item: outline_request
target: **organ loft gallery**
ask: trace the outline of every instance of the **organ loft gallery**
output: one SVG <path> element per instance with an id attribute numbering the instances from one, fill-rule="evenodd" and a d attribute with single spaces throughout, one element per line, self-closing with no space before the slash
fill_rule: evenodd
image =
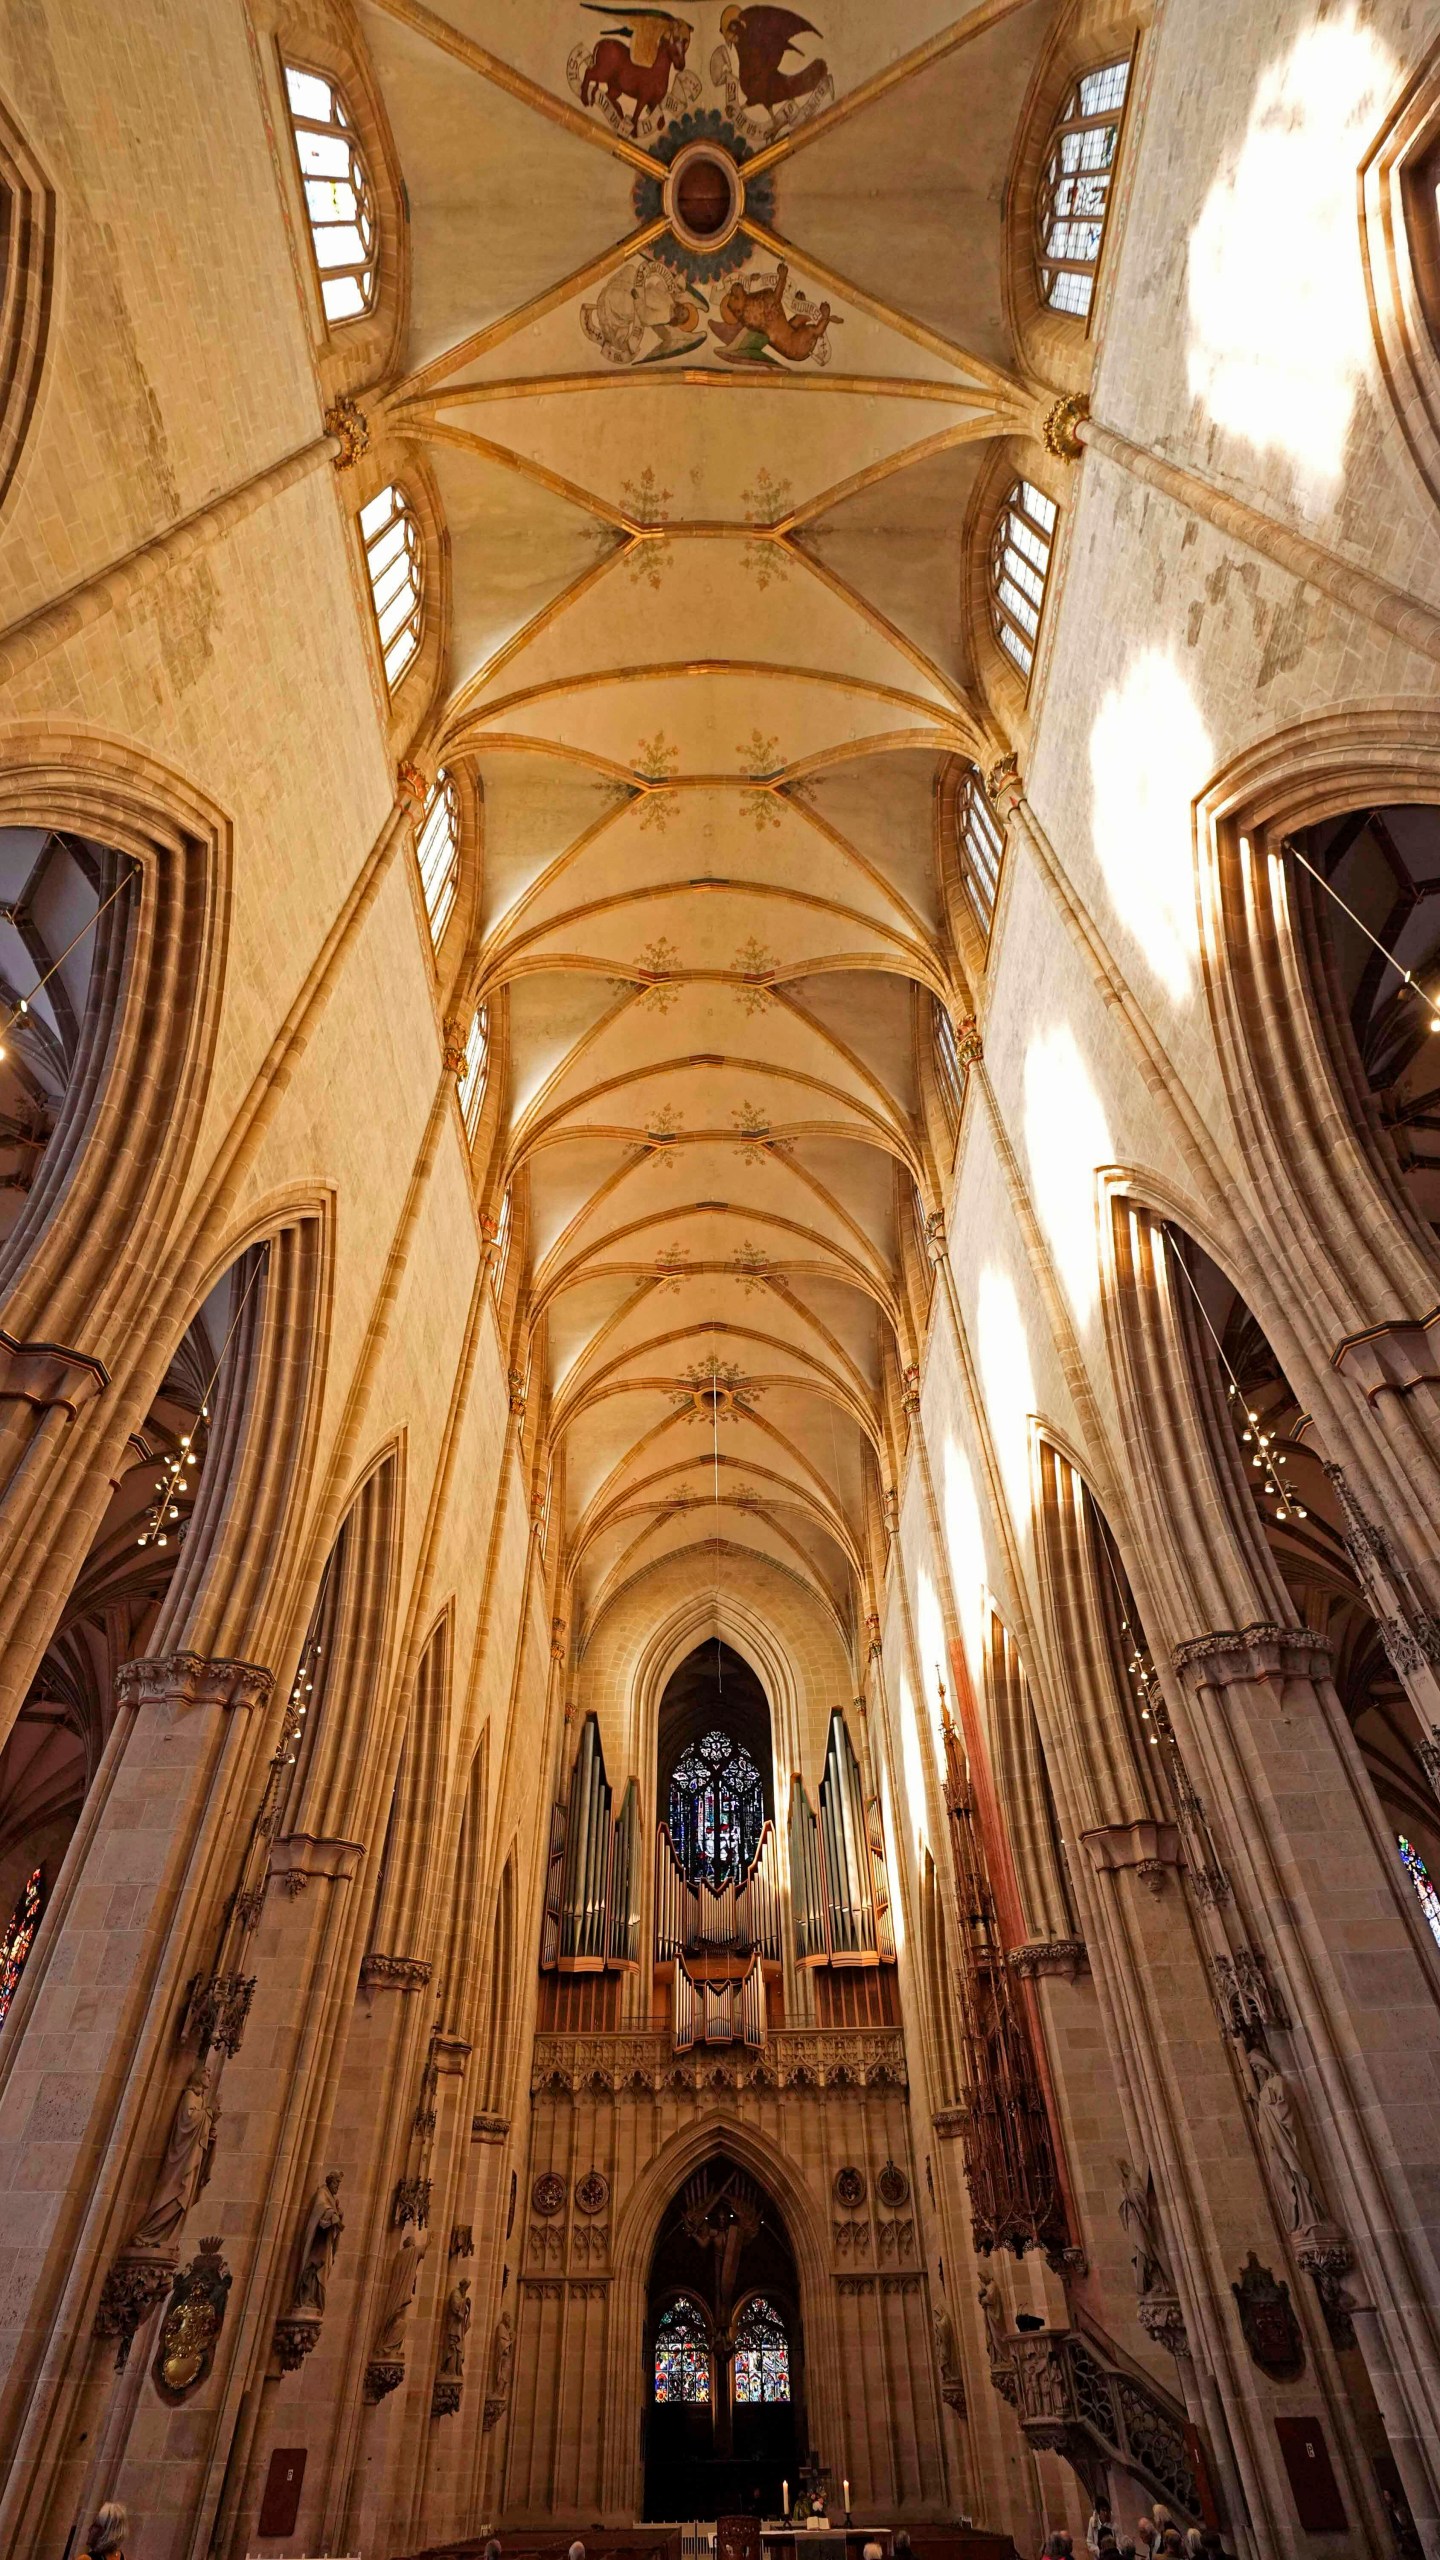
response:
<path id="1" fill-rule="evenodd" d="M 0 2553 L 28 2560 L 1440 2560 L 1440 0 L 805 0 L 682 0 L 21 0 L 0 23 Z"/>

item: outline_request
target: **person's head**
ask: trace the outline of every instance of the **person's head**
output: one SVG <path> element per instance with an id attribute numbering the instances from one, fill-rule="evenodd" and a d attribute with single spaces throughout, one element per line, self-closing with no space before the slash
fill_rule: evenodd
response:
<path id="1" fill-rule="evenodd" d="M 907 2560 L 911 2552 L 911 2541 L 907 2530 L 902 2528 L 893 2536 L 892 2551 L 895 2560 Z"/>
<path id="2" fill-rule="evenodd" d="M 486 2543 L 484 2555 L 484 2560 L 502 2560 L 502 2546 L 498 2537 L 492 2537 Z"/>
<path id="3" fill-rule="evenodd" d="M 1198 2560 L 1204 2548 L 1203 2535 L 1198 2528 L 1192 2527 L 1187 2529 L 1183 2537 L 1184 2549 L 1188 2560 Z"/>
<path id="4" fill-rule="evenodd" d="M 1107 2525 L 1102 2524 L 1097 2535 L 1097 2551 L 1102 2554 L 1116 2554 L 1116 2540 L 1113 2530 Z"/>
<path id="5" fill-rule="evenodd" d="M 1158 2547 L 1165 2560 L 1183 2560 L 1183 2545 L 1180 2533 L 1174 2526 L 1167 2526 L 1161 2534 Z"/>
<path id="6" fill-rule="evenodd" d="M 567 2560 L 586 2560 L 585 2547 L 582 2541 L 576 2540 L 569 2547 Z"/>
<path id="7" fill-rule="evenodd" d="M 1063 2531 L 1054 2531 L 1048 2537 L 1044 2547 L 1047 2560 L 1071 2560 L 1073 2545 L 1071 2536 Z"/>
<path id="8" fill-rule="evenodd" d="M 867 2541 L 863 2547 L 862 2560 L 883 2560 L 882 2548 L 877 2542 Z"/>
<path id="9" fill-rule="evenodd" d="M 88 2548 L 93 2560 L 109 2560 L 109 2555 L 117 2555 L 123 2552 L 129 2529 L 128 2511 L 119 2501 L 109 2501 L 100 2507 L 93 2520 L 88 2541 Z"/>
<path id="10" fill-rule="evenodd" d="M 1162 2530 L 1174 2526 L 1173 2513 L 1161 2501 L 1156 2501 L 1153 2510 L 1154 2520 L 1157 2528 Z"/>
<path id="11" fill-rule="evenodd" d="M 1102 2495 L 1098 2495 L 1094 2502 L 1094 2510 L 1097 2517 L 1102 2520 L 1108 2520 L 1111 2515 L 1110 2501 Z"/>

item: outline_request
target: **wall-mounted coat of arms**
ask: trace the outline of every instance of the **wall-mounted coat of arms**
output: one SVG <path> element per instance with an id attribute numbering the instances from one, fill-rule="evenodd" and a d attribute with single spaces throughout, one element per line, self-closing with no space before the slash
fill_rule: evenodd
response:
<path id="1" fill-rule="evenodd" d="M 221 2237 L 202 2238 L 198 2254 L 173 2277 L 170 2305 L 162 2321 L 152 2372 L 157 2387 L 167 2401 L 181 2402 L 209 2375 L 225 2314 L 232 2277 L 221 2256 Z"/>
<path id="2" fill-rule="evenodd" d="M 1261 2266 L 1251 2250 L 1238 2283 L 1231 2288 L 1237 2304 L 1242 2331 L 1252 2359 L 1261 2370 L 1277 2381 L 1293 2381 L 1304 2372 L 1306 2359 L 1303 2335 L 1287 2284 L 1275 2278 L 1272 2270 Z"/>

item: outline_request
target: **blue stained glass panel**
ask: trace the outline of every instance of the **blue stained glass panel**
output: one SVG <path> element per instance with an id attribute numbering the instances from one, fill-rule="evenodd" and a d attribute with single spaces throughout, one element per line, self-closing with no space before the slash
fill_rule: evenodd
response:
<path id="1" fill-rule="evenodd" d="M 741 1742 L 716 1728 L 691 1745 L 676 1764 L 669 1789 L 669 1831 L 681 1869 L 689 1882 L 720 1886 L 743 1875 L 756 1853 L 765 1819 L 763 1786 L 757 1765 Z"/>
<path id="2" fill-rule="evenodd" d="M 656 2325 L 654 2372 L 654 2399 L 659 2404 L 708 2404 L 711 2398 L 709 2333 L 704 2317 L 695 2303 L 682 2298 L 663 2309 Z"/>
<path id="3" fill-rule="evenodd" d="M 735 2402 L 740 2403 L 787 2403 L 791 2398 L 788 2337 L 781 2314 L 764 2297 L 755 2297 L 744 2307 L 736 2327 L 736 2349 L 733 2366 Z"/>
<path id="4" fill-rule="evenodd" d="M 1398 1836 L 1399 1853 L 1412 1881 L 1424 1915 L 1435 1938 L 1440 1944 L 1440 1894 L 1430 1876 L 1425 1860 L 1403 1834 Z"/>

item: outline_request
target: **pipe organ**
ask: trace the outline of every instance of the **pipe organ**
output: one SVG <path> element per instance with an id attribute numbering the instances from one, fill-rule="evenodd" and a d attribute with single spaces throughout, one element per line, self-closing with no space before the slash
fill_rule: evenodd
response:
<path id="1" fill-rule="evenodd" d="M 866 1801 L 862 1774 L 841 1709 L 832 1710 L 824 1774 L 820 1785 L 818 1819 L 797 1773 L 792 1783 L 789 1834 L 791 1895 L 798 1961 L 804 1965 L 871 1966 L 896 1960 L 888 1881 L 878 1803 Z"/>
<path id="2" fill-rule="evenodd" d="M 552 1808 L 541 1953 L 542 1969 L 576 1973 L 638 1966 L 640 1923 L 638 1896 L 639 1801 L 637 1782 L 632 1776 L 625 1789 L 618 1817 L 612 1817 L 612 1791 L 606 1776 L 597 1719 L 592 1711 L 584 1721 L 566 1799 Z"/>
<path id="3" fill-rule="evenodd" d="M 683 1873 L 666 1824 L 662 1823 L 657 1834 L 655 1952 L 657 1961 L 667 1961 L 688 1953 L 757 1954 L 777 1964 L 781 1957 L 780 1914 L 777 1844 L 774 1825 L 766 1820 L 753 1860 L 744 1874 L 717 1887 L 702 1879 L 692 1884 Z"/>
<path id="4" fill-rule="evenodd" d="M 674 1978 L 673 2041 L 676 2052 L 689 2051 L 695 2043 L 727 2044 L 738 2040 L 757 2048 L 765 2041 L 765 1987 L 761 1958 L 756 1952 L 743 1976 L 713 1980 L 693 1978 L 683 1959 L 677 1959 Z"/>

